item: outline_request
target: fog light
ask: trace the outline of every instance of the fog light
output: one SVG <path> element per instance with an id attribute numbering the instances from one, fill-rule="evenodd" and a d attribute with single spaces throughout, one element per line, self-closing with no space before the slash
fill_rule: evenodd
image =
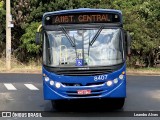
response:
<path id="1" fill-rule="evenodd" d="M 108 81 L 106 82 L 107 86 L 111 86 L 112 85 L 112 81 Z"/>
<path id="2" fill-rule="evenodd" d="M 56 88 L 60 88 L 61 84 L 58 82 L 55 84 Z"/>
<path id="3" fill-rule="evenodd" d="M 113 81 L 115 84 L 118 83 L 118 79 L 116 77 Z"/>
<path id="4" fill-rule="evenodd" d="M 50 85 L 54 85 L 54 81 L 51 80 L 50 83 Z"/>
<path id="5" fill-rule="evenodd" d="M 122 80 L 124 76 L 124 75 L 121 74 L 119 77 L 119 79 L 121 79 Z"/>
<path id="6" fill-rule="evenodd" d="M 48 82 L 49 81 L 49 77 L 44 77 L 45 81 Z"/>

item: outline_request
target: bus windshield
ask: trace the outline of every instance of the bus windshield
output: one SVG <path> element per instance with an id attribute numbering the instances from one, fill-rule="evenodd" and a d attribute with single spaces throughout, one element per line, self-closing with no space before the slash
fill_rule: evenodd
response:
<path id="1" fill-rule="evenodd" d="M 122 63 L 123 59 L 122 53 L 123 53 L 120 33 L 121 33 L 119 28 L 106 29 L 106 28 L 100 30 L 97 28 L 93 28 L 95 29 L 70 29 L 55 31 L 46 31 L 45 35 L 44 36 L 44 47 L 43 60 L 44 64 L 48 66 L 59 67 L 63 67 L 84 66 L 108 66 L 115 65 L 121 63 Z M 79 65 L 77 63 L 77 61 L 81 61 L 80 60 L 84 62 Z M 93 39 L 96 38 L 95 40 Z"/>

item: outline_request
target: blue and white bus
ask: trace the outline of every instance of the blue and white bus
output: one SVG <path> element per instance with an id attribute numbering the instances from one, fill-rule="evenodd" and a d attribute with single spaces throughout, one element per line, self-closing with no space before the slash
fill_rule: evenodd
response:
<path id="1" fill-rule="evenodd" d="M 42 27 L 41 32 L 37 32 L 36 37 L 37 44 L 40 40 L 40 35 L 43 42 L 43 64 L 42 68 L 43 76 L 43 80 L 44 100 L 50 100 L 53 102 L 57 102 L 62 100 L 81 99 L 94 99 L 111 98 L 116 100 L 116 105 L 118 109 L 123 107 L 126 95 L 126 57 L 130 52 L 130 37 L 128 32 L 124 31 L 123 27 L 122 16 L 122 12 L 118 10 L 106 9 L 93 9 L 85 8 L 87 9 L 82 9 L 64 10 L 44 13 L 42 21 Z"/>

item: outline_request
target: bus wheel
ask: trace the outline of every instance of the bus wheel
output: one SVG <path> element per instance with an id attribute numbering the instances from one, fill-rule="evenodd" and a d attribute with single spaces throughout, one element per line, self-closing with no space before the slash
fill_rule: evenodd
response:
<path id="1" fill-rule="evenodd" d="M 122 109 L 124 105 L 125 99 L 126 98 L 114 98 L 113 101 L 113 107 L 116 109 Z"/>
<path id="2" fill-rule="evenodd" d="M 51 100 L 52 106 L 52 108 L 57 110 L 58 109 L 60 105 L 60 101 L 55 100 Z"/>
<path id="3" fill-rule="evenodd" d="M 63 110 L 65 106 L 64 103 L 64 101 L 62 100 L 52 100 L 51 99 L 52 107 L 54 110 L 59 110 L 57 111 L 62 110 Z"/>

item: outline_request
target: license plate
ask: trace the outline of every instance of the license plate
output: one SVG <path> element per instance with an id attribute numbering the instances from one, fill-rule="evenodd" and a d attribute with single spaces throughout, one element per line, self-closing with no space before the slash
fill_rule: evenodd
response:
<path id="1" fill-rule="evenodd" d="M 84 95 L 91 94 L 91 90 L 77 90 L 77 94 L 80 95 Z"/>

